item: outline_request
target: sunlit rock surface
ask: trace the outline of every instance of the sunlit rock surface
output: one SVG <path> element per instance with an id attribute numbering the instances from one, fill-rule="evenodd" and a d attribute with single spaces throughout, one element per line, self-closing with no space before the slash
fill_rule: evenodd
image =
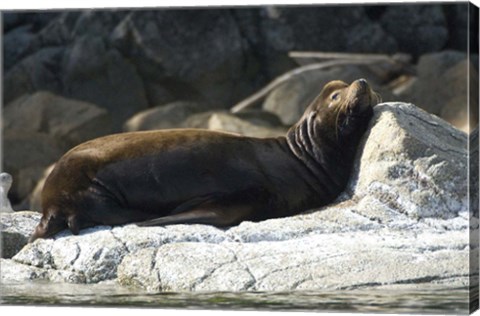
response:
<path id="1" fill-rule="evenodd" d="M 360 148 L 352 176 L 347 188 L 332 205 L 292 217 L 269 220 L 257 223 L 245 222 L 235 227 L 220 229 L 205 225 L 178 225 L 142 228 L 131 225 L 116 227 L 100 226 L 84 230 L 77 237 L 63 231 L 53 239 L 39 240 L 27 245 L 10 260 L 2 260 L 2 282 L 12 282 L 18 269 L 19 282 L 28 279 L 74 282 L 97 283 L 104 280 L 115 280 L 121 285 L 143 288 L 152 291 L 274 291 L 364 288 L 398 286 L 417 288 L 435 283 L 453 287 L 468 285 L 469 267 L 469 218 L 467 194 L 467 136 L 447 123 L 409 104 L 401 103 L 386 103 L 376 107 L 375 116 Z"/>

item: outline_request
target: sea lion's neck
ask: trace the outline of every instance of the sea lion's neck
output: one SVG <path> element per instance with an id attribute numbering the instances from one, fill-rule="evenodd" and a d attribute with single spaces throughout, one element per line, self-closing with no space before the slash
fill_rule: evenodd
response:
<path id="1" fill-rule="evenodd" d="M 327 135 L 323 134 L 317 123 L 312 115 L 305 117 L 305 118 L 290 129 L 287 133 L 286 138 L 289 149 L 294 156 L 303 163 L 310 173 L 317 179 L 329 179 L 329 183 L 336 185 L 329 185 L 327 194 L 335 195 L 339 194 L 338 190 L 342 190 L 344 185 L 343 181 L 337 181 L 344 178 L 338 174 L 345 172 L 343 149 L 338 143 L 329 139 Z"/>
<path id="2" fill-rule="evenodd" d="M 312 112 L 304 117 L 288 131 L 286 137 L 291 151 L 297 156 L 303 160 L 312 160 L 312 162 L 321 163 L 324 161 L 325 151 L 336 151 L 334 152 L 342 151 L 342 147 L 338 140 L 330 139 L 335 133 L 330 130 L 326 131 L 322 129 L 321 123 L 315 119 L 316 112 Z M 327 127 L 330 129 L 333 127 Z"/>

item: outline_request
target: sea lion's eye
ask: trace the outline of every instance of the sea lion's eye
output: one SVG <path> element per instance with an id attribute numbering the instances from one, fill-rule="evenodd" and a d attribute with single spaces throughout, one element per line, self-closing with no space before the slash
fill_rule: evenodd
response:
<path id="1" fill-rule="evenodd" d="M 333 100 L 337 100 L 339 98 L 340 94 L 341 93 L 337 92 L 333 94 L 332 93 L 331 98 Z"/>

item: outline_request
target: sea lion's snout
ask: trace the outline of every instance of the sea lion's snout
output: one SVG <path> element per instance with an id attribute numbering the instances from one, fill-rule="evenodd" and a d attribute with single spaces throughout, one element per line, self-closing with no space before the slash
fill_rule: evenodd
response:
<path id="1" fill-rule="evenodd" d="M 381 99 L 379 95 L 371 89 L 370 85 L 366 79 L 360 78 L 362 79 L 355 80 L 348 88 L 347 99 L 349 102 L 349 107 L 356 112 L 363 112 L 379 103 Z"/>
<path id="2" fill-rule="evenodd" d="M 367 89 L 369 87 L 368 83 L 366 79 L 360 78 L 362 79 L 358 79 L 357 82 L 357 84 L 363 89 Z"/>

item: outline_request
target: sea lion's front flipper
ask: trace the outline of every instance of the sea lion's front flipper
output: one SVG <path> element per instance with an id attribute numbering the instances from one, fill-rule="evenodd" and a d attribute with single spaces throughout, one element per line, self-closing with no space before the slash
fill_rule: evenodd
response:
<path id="1" fill-rule="evenodd" d="M 254 211 L 252 207 L 247 205 L 227 206 L 221 206 L 203 205 L 188 211 L 172 215 L 161 217 L 143 222 L 135 223 L 138 226 L 159 226 L 177 224 L 207 224 L 221 227 L 224 226 L 230 226 L 239 224 L 242 221 L 248 218 L 252 213 Z"/>

